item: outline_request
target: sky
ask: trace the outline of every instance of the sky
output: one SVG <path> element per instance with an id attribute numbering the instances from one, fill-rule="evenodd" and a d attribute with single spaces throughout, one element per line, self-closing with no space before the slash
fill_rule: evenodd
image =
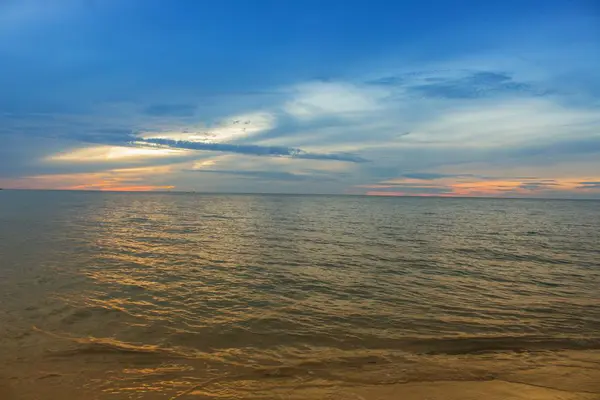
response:
<path id="1" fill-rule="evenodd" d="M 386 0 L 0 0 L 0 188 L 142 191 L 153 190 L 248 193 L 318 193 L 383 195 L 600 198 L 600 2 L 593 0 L 426 0 L 418 1 Z"/>

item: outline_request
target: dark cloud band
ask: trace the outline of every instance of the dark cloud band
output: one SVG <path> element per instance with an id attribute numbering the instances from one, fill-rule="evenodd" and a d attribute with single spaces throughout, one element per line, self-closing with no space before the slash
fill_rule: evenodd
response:
<path id="1" fill-rule="evenodd" d="M 368 162 L 369 161 L 355 154 L 349 153 L 322 153 L 308 152 L 301 149 L 282 146 L 266 146 L 246 144 L 213 143 L 205 142 L 182 141 L 178 140 L 159 138 L 149 138 L 147 139 L 139 139 L 132 143 L 139 145 L 147 144 L 158 145 L 174 149 L 181 149 L 211 151 L 236 153 L 249 155 L 264 156 L 276 156 L 302 159 L 325 160 L 341 161 L 345 162 L 360 163 Z"/>

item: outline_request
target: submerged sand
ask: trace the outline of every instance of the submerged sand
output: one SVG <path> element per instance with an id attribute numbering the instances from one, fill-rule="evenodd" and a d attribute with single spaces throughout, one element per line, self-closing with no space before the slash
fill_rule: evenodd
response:
<path id="1" fill-rule="evenodd" d="M 600 392 L 595 393 L 566 391 L 532 385 L 495 380 L 487 382 L 442 382 L 412 383 L 400 385 L 393 385 L 374 387 L 363 387 L 329 395 L 328 399 L 387 400 L 395 399 L 410 400 L 500 400 L 595 400 L 600 399 Z"/>
<path id="2" fill-rule="evenodd" d="M 410 400 L 479 400 L 483 399 L 492 400 L 596 400 L 600 399 L 600 392 L 568 391 L 528 384 L 495 380 L 484 382 L 473 381 L 459 382 L 434 382 L 368 386 L 351 388 L 313 389 L 306 389 L 286 394 L 274 392 L 272 399 L 341 400 L 391 400 L 395 399 Z M 45 399 L 49 400 L 72 399 L 129 398 L 168 399 L 212 399 L 217 398 L 200 392 L 194 392 L 174 397 L 157 396 L 151 394 L 139 395 L 131 394 L 131 397 L 111 397 L 98 393 L 94 394 L 88 393 L 84 395 L 73 390 L 56 388 L 41 388 L 47 385 L 40 385 L 40 392 L 36 395 L 33 390 L 29 390 L 29 395 L 24 397 L 4 382 L 0 387 L 0 399 L 6 400 L 31 399 Z"/>
<path id="3" fill-rule="evenodd" d="M 0 380 L 0 399 L 7 400 L 120 399 L 247 399 L 328 400 L 481 400 L 600 400 L 600 351 L 554 351 L 548 359 L 553 360 L 546 365 L 533 366 L 529 369 L 516 369 L 512 372 L 500 367 L 497 371 L 487 368 L 485 374 L 473 375 L 474 380 L 469 380 L 470 366 L 454 364 L 456 376 L 465 375 L 458 380 L 439 380 L 396 382 L 374 384 L 362 383 L 356 376 L 367 376 L 374 371 L 356 369 L 346 375 L 346 380 L 334 380 L 330 376 L 326 379 L 316 374 L 311 378 L 290 375 L 250 376 L 226 376 L 204 380 L 192 371 L 186 374 L 186 382 L 164 369 L 162 376 L 155 369 L 144 378 L 138 377 L 135 385 L 119 386 L 119 381 L 123 379 L 123 375 L 113 375 L 113 380 L 98 370 L 94 371 L 84 364 L 71 364 L 72 369 L 65 369 L 65 365 L 56 365 L 57 369 L 52 370 L 52 365 L 45 362 L 39 365 L 15 365 L 15 369 L 2 368 L 2 376 Z M 163 384 L 169 381 L 173 384 L 170 391 L 156 384 L 160 380 Z M 111 369 L 125 367 L 109 363 Z M 380 374 L 385 375 L 385 371 L 381 369 Z M 519 355 L 514 357 L 517 364 Z"/>

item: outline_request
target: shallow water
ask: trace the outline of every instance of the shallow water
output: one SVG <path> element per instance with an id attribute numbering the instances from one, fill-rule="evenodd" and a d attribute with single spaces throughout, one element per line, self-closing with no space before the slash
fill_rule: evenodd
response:
<path id="1" fill-rule="evenodd" d="M 0 200 L 0 398 L 28 399 L 67 398 L 96 399 L 243 398 L 318 398 L 358 388 L 440 381 L 494 381 L 520 383 L 588 396 L 600 391 L 600 202 L 585 201 L 344 197 L 336 196 L 224 195 L 1 191 Z"/>

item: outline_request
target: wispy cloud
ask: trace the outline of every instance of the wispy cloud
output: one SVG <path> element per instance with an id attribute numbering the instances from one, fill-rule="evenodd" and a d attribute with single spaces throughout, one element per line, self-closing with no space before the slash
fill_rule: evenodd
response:
<path id="1" fill-rule="evenodd" d="M 469 174 L 446 174 L 440 173 L 418 172 L 412 173 L 406 173 L 401 175 L 401 177 L 420 180 L 434 180 L 444 178 L 469 177 L 474 177 L 477 175 Z"/>
<path id="2" fill-rule="evenodd" d="M 600 181 L 593 181 L 589 182 L 579 182 L 580 187 L 579 185 L 578 188 L 580 189 L 593 190 L 597 189 L 600 190 Z"/>
<path id="3" fill-rule="evenodd" d="M 61 174 L 44 174 L 27 176 L 17 180 L 5 180 L 0 178 L 0 185 L 9 186 L 13 188 L 36 189 L 46 189 L 50 187 L 55 189 L 68 190 L 122 191 L 142 191 L 171 190 L 175 186 L 164 182 L 164 176 L 173 170 L 173 166 L 152 166 L 135 168 L 115 169 L 99 172 L 81 172 Z"/>
<path id="4" fill-rule="evenodd" d="M 598 187 L 594 181 L 587 185 L 572 179 L 547 179 L 532 177 L 502 177 L 482 176 L 465 174 L 463 175 L 441 174 L 434 179 L 406 178 L 398 178 L 374 184 L 358 186 L 367 194 L 385 195 L 388 191 L 392 195 L 426 194 L 425 195 L 437 194 L 448 196 L 517 197 L 570 197 L 577 188 L 594 190 Z M 589 191 L 584 194 L 594 194 Z"/>
<path id="5" fill-rule="evenodd" d="M 422 83 L 414 84 L 408 86 L 408 90 L 426 96 L 453 99 L 474 99 L 493 96 L 517 94 L 525 93 L 531 95 L 539 95 L 546 94 L 546 91 L 536 90 L 534 86 L 527 83 L 514 80 L 510 75 L 500 72 L 484 71 L 465 72 L 463 76 L 455 77 L 428 77 L 424 78 Z"/>
<path id="6" fill-rule="evenodd" d="M 560 184 L 553 180 L 548 180 L 546 181 L 528 181 L 523 183 L 519 185 L 519 188 L 527 190 L 536 191 L 551 190 L 561 186 Z"/>
<path id="7" fill-rule="evenodd" d="M 144 139 L 163 139 L 180 140 L 192 142 L 229 142 L 240 140 L 250 139 L 259 133 L 271 130 L 276 126 L 276 118 L 272 113 L 258 111 L 238 114 L 221 119 L 213 124 L 201 124 L 184 126 L 177 129 L 149 130 L 143 130 L 134 136 Z"/>
<path id="8" fill-rule="evenodd" d="M 380 108 L 380 102 L 388 95 L 388 91 L 379 88 L 373 85 L 359 85 L 342 82 L 313 82 L 304 84 L 291 89 L 294 98 L 284 104 L 284 111 L 297 118 L 308 120 L 330 116 L 349 118 L 374 111 Z"/>
<path id="9" fill-rule="evenodd" d="M 295 173 L 283 171 L 270 171 L 236 170 L 225 170 L 196 169 L 187 171 L 192 172 L 207 174 L 232 175 L 244 177 L 248 177 L 254 179 L 272 181 L 270 180 L 281 181 L 286 181 L 290 182 L 297 181 L 330 181 L 335 180 L 334 177 L 321 174 L 319 175 L 313 174 Z"/>

